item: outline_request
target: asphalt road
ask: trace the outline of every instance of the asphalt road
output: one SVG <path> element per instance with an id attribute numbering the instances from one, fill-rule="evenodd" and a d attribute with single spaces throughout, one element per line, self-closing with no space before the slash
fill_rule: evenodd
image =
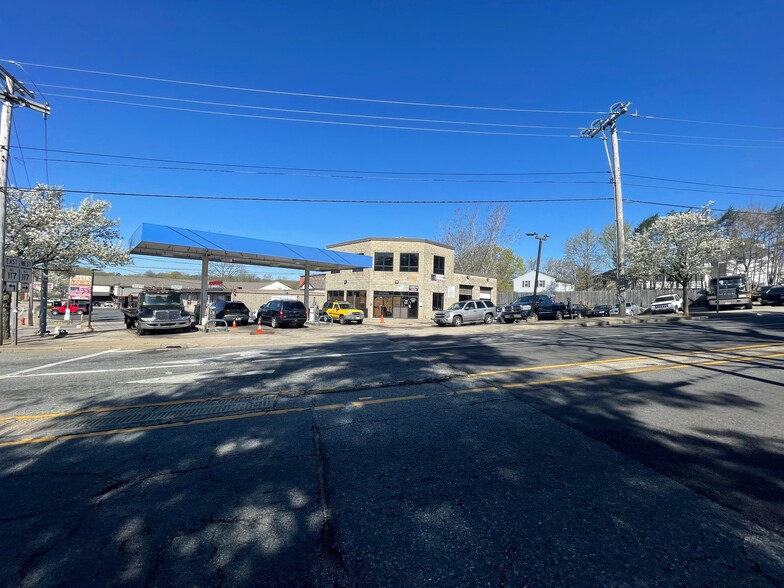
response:
<path id="1" fill-rule="evenodd" d="M 263 348 L 100 350 L 80 355 L 67 352 L 0 356 L 0 508 L 2 519 L 0 581 L 5 585 L 484 585 L 673 585 L 780 586 L 784 581 L 784 401 L 782 375 L 784 313 L 740 314 L 717 320 L 579 328 L 567 324 L 531 329 L 500 325 L 394 332 L 355 329 L 330 340 L 309 340 L 306 329 Z"/>

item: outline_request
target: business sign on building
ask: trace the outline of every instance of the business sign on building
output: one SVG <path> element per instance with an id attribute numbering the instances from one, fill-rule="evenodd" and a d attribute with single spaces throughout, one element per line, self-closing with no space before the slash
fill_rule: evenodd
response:
<path id="1" fill-rule="evenodd" d="M 74 300 L 90 300 L 91 296 L 92 279 L 90 275 L 78 275 L 70 278 L 69 283 L 69 299 Z"/>
<path id="2" fill-rule="evenodd" d="M 442 274 L 431 274 L 431 279 L 432 281 L 441 282 L 446 282 L 447 280 L 446 276 Z"/>

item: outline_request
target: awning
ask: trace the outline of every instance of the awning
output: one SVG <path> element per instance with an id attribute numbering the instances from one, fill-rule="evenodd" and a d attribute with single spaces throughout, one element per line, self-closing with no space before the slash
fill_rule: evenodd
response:
<path id="1" fill-rule="evenodd" d="M 199 260 L 203 260 L 204 256 L 213 261 L 293 269 L 316 271 L 325 271 L 372 267 L 372 258 L 368 256 L 266 240 L 208 232 L 162 225 L 143 223 L 135 232 L 130 240 L 130 254 Z"/>

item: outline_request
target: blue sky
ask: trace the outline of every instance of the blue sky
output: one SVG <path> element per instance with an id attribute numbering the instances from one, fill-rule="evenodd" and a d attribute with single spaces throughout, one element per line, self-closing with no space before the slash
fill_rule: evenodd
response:
<path id="1" fill-rule="evenodd" d="M 126 239 L 144 221 L 316 246 L 371 236 L 398 236 L 437 239 L 440 227 L 454 221 L 460 204 L 414 204 L 409 201 L 548 200 L 510 204 L 512 225 L 521 231 L 551 234 L 542 257 L 560 257 L 565 240 L 588 227 L 598 231 L 615 218 L 604 142 L 574 137 L 616 101 L 631 101 L 631 111 L 651 118 L 621 117 L 619 123 L 626 220 L 634 226 L 651 214 L 714 201 L 716 209 L 784 203 L 784 93 L 781 25 L 784 6 L 780 1 L 619 3 L 607 2 L 201 2 L 68 3 L 43 1 L 34 6 L 14 3 L 3 8 L 4 41 L 0 48 L 2 64 L 52 104 L 52 115 L 45 124 L 37 113 L 15 109 L 10 182 L 18 187 L 47 182 L 109 200 Z M 100 192 L 288 199 L 284 202 L 175 199 L 104 195 Z M 190 271 L 198 266 L 181 261 L 141 258 L 132 271 L 154 268 Z M 536 240 L 524 238 L 508 245 L 525 259 L 535 255 Z M 400 201 L 396 204 L 342 203 L 337 200 Z M 302 96 L 297 94 L 368 99 L 379 102 Z M 560 203 L 565 198 L 602 200 Z"/>

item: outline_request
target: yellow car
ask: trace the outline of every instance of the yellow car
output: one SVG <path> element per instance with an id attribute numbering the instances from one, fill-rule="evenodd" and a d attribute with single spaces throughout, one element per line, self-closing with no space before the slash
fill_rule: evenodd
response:
<path id="1" fill-rule="evenodd" d="M 342 324 L 349 322 L 355 322 L 360 325 L 365 317 L 363 312 L 347 301 L 331 301 L 324 304 L 321 310 L 321 318 L 328 317 L 333 320 L 337 320 Z"/>

